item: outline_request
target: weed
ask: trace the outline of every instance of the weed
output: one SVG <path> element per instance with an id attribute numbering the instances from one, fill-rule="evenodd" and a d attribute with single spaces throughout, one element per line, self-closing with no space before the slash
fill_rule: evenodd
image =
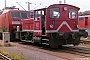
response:
<path id="1" fill-rule="evenodd" d="M 12 54 L 8 52 L 3 51 L 5 50 L 0 50 L 1 53 L 11 58 L 13 59 L 11 60 L 24 60 L 24 56 L 22 52 L 18 55 Z"/>

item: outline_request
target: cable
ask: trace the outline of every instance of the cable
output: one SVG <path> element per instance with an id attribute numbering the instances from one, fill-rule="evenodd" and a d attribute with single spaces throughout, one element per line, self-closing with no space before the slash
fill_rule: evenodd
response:
<path id="1" fill-rule="evenodd" d="M 17 1 L 16 3 L 26 11 Z"/>

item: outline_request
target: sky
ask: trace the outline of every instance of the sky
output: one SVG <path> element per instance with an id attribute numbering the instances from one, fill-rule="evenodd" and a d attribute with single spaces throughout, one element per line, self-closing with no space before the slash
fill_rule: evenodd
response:
<path id="1" fill-rule="evenodd" d="M 22 11 L 23 9 L 23 8 L 27 10 L 28 10 L 28 6 L 26 2 L 29 2 L 33 4 L 30 4 L 30 9 L 33 10 L 41 8 L 43 8 L 47 7 L 52 4 L 58 4 L 60 2 L 58 1 L 62 1 L 63 4 L 64 2 L 64 0 L 10 0 L 6 0 L 6 5 L 7 7 L 16 6 L 16 7 L 21 9 Z M 74 5 L 75 6 L 79 7 L 81 12 L 88 10 L 90 10 L 90 0 L 66 0 L 66 4 Z M 5 6 L 5 0 L 0 0 L 0 9 L 4 8 Z M 22 8 L 16 3 L 16 2 L 17 2 L 22 6 L 24 7 Z"/>

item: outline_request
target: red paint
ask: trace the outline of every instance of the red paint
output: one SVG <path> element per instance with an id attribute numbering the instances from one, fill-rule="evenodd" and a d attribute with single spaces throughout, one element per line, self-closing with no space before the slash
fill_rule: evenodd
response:
<path id="1" fill-rule="evenodd" d="M 28 16 L 30 16 L 28 11 L 20 10 L 6 10 L 2 12 L 5 12 L 1 14 L 0 17 L 0 28 L 2 31 L 0 32 L 3 32 L 3 28 L 4 30 L 5 28 L 9 30 L 6 31 L 12 33 L 12 30 L 16 30 L 16 25 L 17 26 L 20 26 L 20 30 L 22 30 L 22 20 L 24 20 L 24 18 L 12 18 L 11 13 L 13 12 L 17 13 L 15 12 L 24 12 L 28 13 Z M 17 24 L 18 21 L 20 24 Z M 15 22 L 14 23 L 14 24 L 11 23 Z M 15 28 L 13 27 L 14 25 L 15 27 Z M 15 25 L 15 23 L 16 23 L 16 24 Z"/>
<path id="2" fill-rule="evenodd" d="M 79 8 L 71 5 L 65 4 L 53 4 L 55 5 L 51 5 L 47 8 L 39 9 L 33 11 L 35 12 L 36 11 L 40 11 L 40 16 L 38 20 L 32 19 L 23 21 L 23 26 L 22 24 L 23 30 L 33 31 L 34 33 L 34 35 L 39 36 L 43 35 L 42 34 L 42 17 L 41 19 L 42 15 L 41 12 L 42 14 L 42 10 L 46 10 L 46 13 L 45 18 L 46 16 L 45 21 L 45 27 L 46 31 L 45 32 L 47 36 L 49 32 L 50 33 L 53 29 L 53 33 L 54 31 L 59 32 L 73 32 L 70 30 L 78 30 L 77 26 L 78 24 L 78 18 L 74 19 L 70 19 L 69 16 L 69 9 L 73 9 L 77 11 L 77 15 L 78 13 Z M 57 7 L 61 10 L 59 11 L 60 13 L 60 17 L 55 19 L 56 18 L 50 18 L 50 14 L 48 13 L 50 13 L 50 9 L 53 8 L 56 7 L 57 9 Z M 54 27 L 52 28 L 50 28 L 50 26 L 52 23 L 53 20 L 54 22 Z M 64 7 L 68 8 L 67 9 L 65 12 Z M 76 27 L 75 25 L 76 23 Z M 30 27 L 31 25 L 31 29 Z M 27 22 L 29 23 L 26 23 Z"/>
<path id="3" fill-rule="evenodd" d="M 87 15 L 83 16 L 79 16 L 78 22 L 79 28 L 90 28 L 90 15 Z M 80 18 L 81 18 L 81 19 L 80 20 Z"/>

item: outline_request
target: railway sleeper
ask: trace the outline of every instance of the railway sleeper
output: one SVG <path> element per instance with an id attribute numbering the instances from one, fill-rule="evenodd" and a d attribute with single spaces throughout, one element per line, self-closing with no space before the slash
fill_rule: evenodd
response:
<path id="1" fill-rule="evenodd" d="M 80 43 L 85 44 L 90 44 L 90 41 L 85 41 L 81 40 Z"/>

